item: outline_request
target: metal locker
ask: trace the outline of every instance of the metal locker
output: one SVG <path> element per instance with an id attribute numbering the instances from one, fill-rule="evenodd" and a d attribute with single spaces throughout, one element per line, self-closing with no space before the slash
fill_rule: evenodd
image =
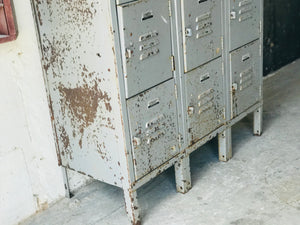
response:
<path id="1" fill-rule="evenodd" d="M 230 55 L 230 71 L 232 82 L 232 117 L 235 117 L 253 105 L 259 100 L 261 91 L 260 78 L 261 73 L 259 71 L 260 49 L 258 40 L 234 51 Z"/>
<path id="2" fill-rule="evenodd" d="M 222 1 L 218 0 L 201 0 L 197 1 L 193 0 L 181 0 L 182 8 L 182 13 L 183 37 L 184 63 L 184 67 L 185 73 L 219 56 L 222 54 L 221 43 L 221 33 L 222 29 L 221 22 L 221 14 Z"/>
<path id="3" fill-rule="evenodd" d="M 262 35 L 260 31 L 262 19 L 262 0 L 106 0 L 58 1 L 39 0 L 32 1 L 40 44 L 41 59 L 48 99 L 59 164 L 67 175 L 67 168 L 96 179 L 123 188 L 127 214 L 134 225 L 141 224 L 137 195 L 137 189 L 170 167 L 174 166 L 177 192 L 186 193 L 191 187 L 191 180 L 189 164 L 189 154 L 217 135 L 219 139 L 219 160 L 224 161 L 231 159 L 231 126 L 249 113 L 254 112 L 254 133 L 260 136 L 262 128 L 262 95 L 261 91 L 262 77 Z M 68 180 L 65 179 L 66 190 L 69 194 Z"/>
<path id="4" fill-rule="evenodd" d="M 186 95 L 188 107 L 187 111 L 188 115 L 188 125 L 189 145 L 195 143 L 206 135 L 213 131 L 217 128 L 223 125 L 225 120 L 225 105 L 223 76 L 221 72 L 222 64 L 221 57 L 204 65 L 186 74 L 186 85 L 187 91 Z"/>
<path id="5" fill-rule="evenodd" d="M 172 62 L 171 39 L 171 31 L 169 0 L 161 0 L 158 2 L 155 0 L 149 0 L 145 1 L 132 2 L 118 6 L 118 10 L 121 38 L 121 42 L 123 62 L 125 81 L 127 99 L 164 81 L 168 79 L 172 78 Z"/>
<path id="6" fill-rule="evenodd" d="M 174 80 L 170 80 L 132 98 L 127 101 L 131 138 L 135 172 L 137 180 L 167 161 L 179 153 L 178 142 L 177 113 L 174 84 Z"/>
<path id="7" fill-rule="evenodd" d="M 230 44 L 230 51 L 235 49 L 257 39 L 259 39 L 260 35 L 261 24 L 260 11 L 261 0 L 227 0 L 230 1 L 230 12 L 228 12 L 230 15 L 229 36 Z"/>

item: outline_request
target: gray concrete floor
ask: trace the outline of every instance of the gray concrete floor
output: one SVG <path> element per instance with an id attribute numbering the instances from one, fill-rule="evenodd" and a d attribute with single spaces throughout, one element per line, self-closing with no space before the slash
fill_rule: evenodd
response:
<path id="1" fill-rule="evenodd" d="M 138 192 L 140 205 L 144 225 L 160 224 L 199 225 L 300 225 L 300 60 L 283 68 L 265 81 L 264 88 L 264 134 L 260 137 L 252 136 L 252 114 L 233 127 L 233 159 L 227 163 L 218 162 L 217 150 L 217 141 L 213 140 L 209 143 L 191 155 L 191 167 L 193 187 L 187 194 L 183 195 L 176 192 L 173 167 L 152 181 L 144 186 Z M 129 224 L 124 208 L 122 190 L 99 182 L 93 183 L 79 190 L 72 199 L 63 199 L 49 209 L 30 218 L 21 225 L 35 224 L 40 225 L 59 225 L 63 224 L 74 225 L 80 224 L 89 225 L 112 224 L 121 225 Z"/>

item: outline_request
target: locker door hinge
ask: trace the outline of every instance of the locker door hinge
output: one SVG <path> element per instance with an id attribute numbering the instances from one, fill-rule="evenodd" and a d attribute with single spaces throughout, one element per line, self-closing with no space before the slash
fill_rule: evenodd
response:
<path id="1" fill-rule="evenodd" d="M 262 27 L 263 25 L 262 24 L 262 20 L 260 20 L 260 29 L 259 27 L 260 31 L 260 35 L 263 31 L 262 29 L 264 28 Z"/>
<path id="2" fill-rule="evenodd" d="M 221 36 L 221 47 L 223 51 L 224 49 L 224 38 L 225 37 Z"/>
<path id="3" fill-rule="evenodd" d="M 172 13 L 171 4 L 171 0 L 168 0 L 169 4 L 169 17 L 172 17 Z"/>
<path id="4" fill-rule="evenodd" d="M 175 67 L 175 58 L 172 54 L 171 59 L 172 72 L 174 72 L 176 68 Z"/>

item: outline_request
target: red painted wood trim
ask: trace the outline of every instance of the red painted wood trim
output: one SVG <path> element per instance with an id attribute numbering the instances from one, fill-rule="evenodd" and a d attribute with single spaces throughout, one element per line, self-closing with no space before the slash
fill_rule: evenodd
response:
<path id="1" fill-rule="evenodd" d="M 6 37 L 0 38 L 0 43 L 2 43 L 15 40 L 17 37 L 17 31 L 16 22 L 14 17 L 13 10 L 11 3 L 11 0 L 3 0 L 4 8 L 6 19 L 8 31 L 8 36 Z"/>

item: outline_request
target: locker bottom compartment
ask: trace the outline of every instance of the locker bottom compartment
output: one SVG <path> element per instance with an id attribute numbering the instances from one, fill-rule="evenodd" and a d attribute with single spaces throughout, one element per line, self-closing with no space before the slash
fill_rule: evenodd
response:
<path id="1" fill-rule="evenodd" d="M 187 106 L 188 106 L 187 110 L 188 136 L 190 146 L 196 142 L 219 127 L 223 124 L 225 120 L 224 115 L 225 108 L 224 97 L 224 90 L 222 71 L 222 63 L 221 58 L 218 58 L 186 74 Z"/>
<path id="2" fill-rule="evenodd" d="M 136 180 L 139 179 L 158 167 L 172 158 L 179 153 L 178 141 L 177 108 L 176 104 L 174 80 L 170 80 L 138 95 L 128 100 L 127 103 L 130 127 L 132 149 Z"/>
<path id="3" fill-rule="evenodd" d="M 230 69 L 232 84 L 231 100 L 232 102 L 232 118 L 237 116 L 260 100 L 261 92 L 261 78 L 262 74 L 259 70 L 259 63 L 260 59 L 259 50 L 259 41 L 255 41 L 238 49 L 234 51 L 230 55 Z"/>

